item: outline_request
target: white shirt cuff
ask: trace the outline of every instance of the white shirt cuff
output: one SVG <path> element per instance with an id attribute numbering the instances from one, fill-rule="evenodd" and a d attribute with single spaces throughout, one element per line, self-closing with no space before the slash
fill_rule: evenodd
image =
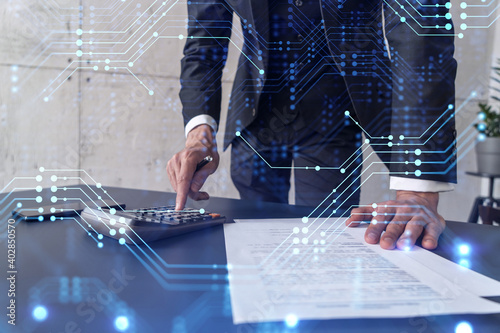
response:
<path id="1" fill-rule="evenodd" d="M 208 125 L 212 128 L 214 132 L 217 132 L 218 127 L 216 122 L 214 118 L 209 115 L 204 114 L 196 116 L 189 120 L 185 127 L 185 137 L 187 138 L 189 132 L 194 128 L 200 125 L 204 124 Z"/>
<path id="2" fill-rule="evenodd" d="M 455 185 L 451 183 L 428 180 L 390 176 L 390 190 L 403 190 L 419 192 L 445 192 L 454 190 Z"/>

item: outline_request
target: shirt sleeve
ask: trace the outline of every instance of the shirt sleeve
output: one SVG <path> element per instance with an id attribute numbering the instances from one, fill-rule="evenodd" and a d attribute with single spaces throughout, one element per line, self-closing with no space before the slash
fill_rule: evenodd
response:
<path id="1" fill-rule="evenodd" d="M 419 192 L 445 192 L 454 190 L 454 184 L 452 183 L 442 182 L 430 180 L 419 179 L 390 176 L 390 190 L 403 190 Z"/>
<path id="2" fill-rule="evenodd" d="M 208 125 L 212 128 L 214 132 L 217 132 L 218 127 L 215 119 L 209 115 L 205 114 L 201 114 L 201 115 L 196 116 L 189 120 L 185 127 L 185 135 L 187 139 L 187 137 L 189 132 L 194 128 L 200 125 L 204 124 Z"/>

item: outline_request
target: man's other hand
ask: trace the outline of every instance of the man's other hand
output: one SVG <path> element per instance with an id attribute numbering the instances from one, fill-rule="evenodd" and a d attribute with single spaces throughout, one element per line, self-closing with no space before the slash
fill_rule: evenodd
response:
<path id="1" fill-rule="evenodd" d="M 206 125 L 200 125 L 189 131 L 186 141 L 185 148 L 173 156 L 169 161 L 167 165 L 167 171 L 169 179 L 174 189 L 177 193 L 176 200 L 176 210 L 182 210 L 186 203 L 188 196 L 194 200 L 205 200 L 209 199 L 209 194 L 205 192 L 200 191 L 208 176 L 216 171 L 219 163 L 219 156 L 217 149 L 215 138 L 215 134 L 210 126 Z M 212 156 L 213 160 L 200 169 L 199 171 L 195 172 L 197 164 L 203 160 L 206 156 Z"/>
<path id="2" fill-rule="evenodd" d="M 396 248 L 404 250 L 412 248 L 419 237 L 423 232 L 422 246 L 427 249 L 434 249 L 437 247 L 440 234 L 445 230 L 445 220 L 438 214 L 437 209 L 439 198 L 439 193 L 429 192 L 397 191 L 396 200 L 393 200 L 375 204 L 370 207 L 361 207 L 353 209 L 350 217 L 346 222 L 347 225 L 353 227 L 358 226 L 361 221 L 370 221 L 370 224 L 365 233 L 365 241 L 371 244 L 375 244 L 380 242 L 380 246 L 385 249 L 394 249 Z"/>

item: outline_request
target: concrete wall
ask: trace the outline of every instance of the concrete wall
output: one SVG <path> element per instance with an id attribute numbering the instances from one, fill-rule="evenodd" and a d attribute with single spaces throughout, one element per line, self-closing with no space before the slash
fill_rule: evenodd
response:
<path id="1" fill-rule="evenodd" d="M 81 9 L 79 0 L 62 0 L 51 2 L 24 0 L 13 2 L 0 2 L 0 74 L 4 81 L 0 88 L 0 189 L 11 190 L 13 185 L 7 186 L 14 177 L 35 176 L 41 166 L 46 169 L 85 170 L 66 173 L 77 178 L 67 180 L 67 184 L 78 182 L 99 182 L 105 185 L 172 191 L 165 169 L 168 159 L 184 145 L 181 105 L 178 98 L 179 82 L 179 63 L 184 42 L 178 36 L 185 33 L 186 4 L 169 0 L 163 7 L 162 2 L 142 1 L 131 2 L 84 0 Z M 463 30 L 464 38 L 457 38 L 456 56 L 459 63 L 459 74 L 457 80 L 457 124 L 459 132 L 459 183 L 455 191 L 443 195 L 440 209 L 446 219 L 466 220 L 473 199 L 481 190 L 481 181 L 465 175 L 465 171 L 475 170 L 474 140 L 475 134 L 471 126 L 476 116 L 477 103 L 488 98 L 488 84 L 493 48 L 500 54 L 499 45 L 494 43 L 500 36 L 497 21 L 497 33 L 494 28 Z M 206 184 L 206 190 L 214 196 L 238 198 L 238 194 L 229 178 L 229 151 L 222 154 L 222 162 L 218 171 Z M 370 172 L 363 179 L 362 203 L 391 199 L 395 195 L 388 190 L 388 177 Z M 452 11 L 458 31 L 465 20 L 469 25 L 484 25 L 498 14 L 473 21 L 459 17 L 462 12 L 477 16 L 491 14 L 493 7 L 460 8 L 457 2 Z M 223 110 L 227 109 L 227 101 L 235 69 L 238 51 L 233 45 L 230 50 L 230 61 L 225 70 L 223 93 Z M 235 43 L 241 45 L 241 32 L 235 31 L 232 38 Z M 155 31 L 161 36 L 154 44 L 150 42 Z M 43 185 L 50 186 L 49 177 L 44 177 Z M 82 37 L 77 34 L 77 29 L 83 29 Z M 371 171 L 385 171 L 376 167 Z M 82 45 L 76 43 L 81 37 Z"/>

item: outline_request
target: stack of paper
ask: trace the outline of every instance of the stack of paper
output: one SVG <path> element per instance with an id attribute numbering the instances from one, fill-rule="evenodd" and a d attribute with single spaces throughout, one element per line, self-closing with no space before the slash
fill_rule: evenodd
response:
<path id="1" fill-rule="evenodd" d="M 459 314 L 500 313 L 500 304 L 481 298 L 481 296 L 500 296 L 500 283 L 449 261 L 417 246 L 410 251 L 389 251 L 381 249 L 379 245 L 366 244 L 363 237 L 366 228 L 345 228 L 344 219 L 319 219 L 305 223 L 298 219 L 281 219 L 276 220 L 238 220 L 233 224 L 224 225 L 233 319 L 235 324 L 265 321 L 281 321 L 292 316 L 299 319 L 320 319 L 386 317 L 409 317 L 448 314 Z"/>

